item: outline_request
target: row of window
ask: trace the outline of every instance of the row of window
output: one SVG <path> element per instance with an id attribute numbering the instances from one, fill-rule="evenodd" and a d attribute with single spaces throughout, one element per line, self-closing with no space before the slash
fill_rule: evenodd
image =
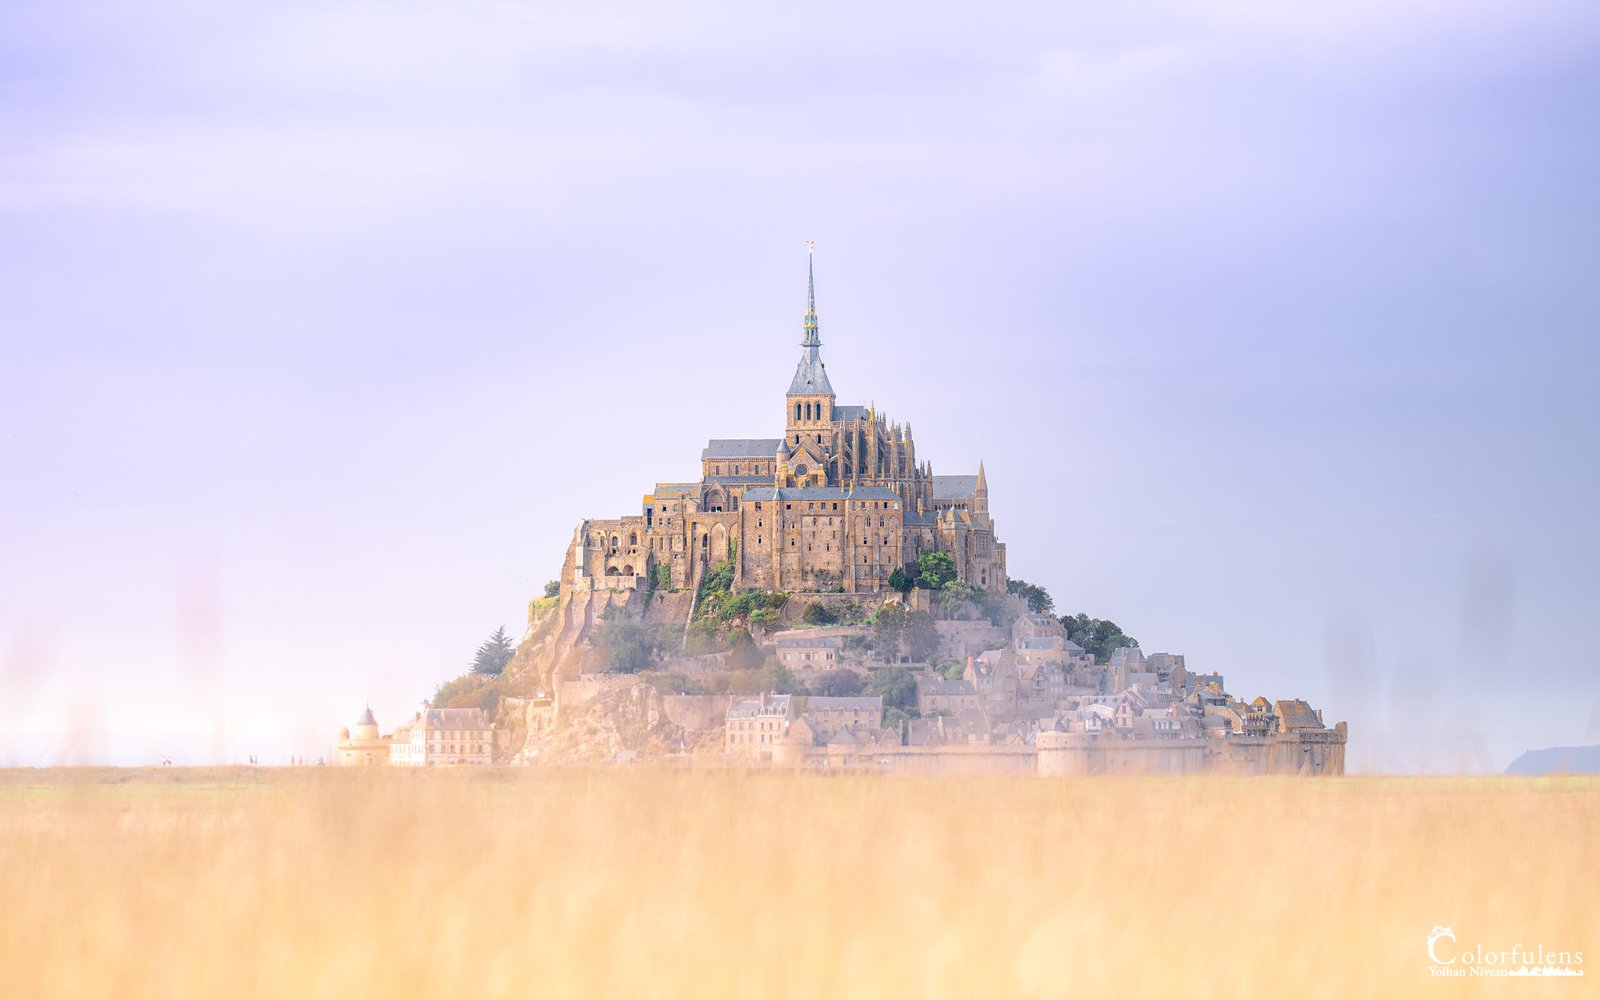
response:
<path id="1" fill-rule="evenodd" d="M 861 510 L 898 510 L 899 506 L 898 501 L 854 501 L 854 509 Z M 839 511 L 839 501 L 807 501 L 805 509 L 814 511 L 820 507 L 824 511 L 830 510 Z M 762 501 L 754 501 L 754 508 L 759 512 L 762 508 Z M 793 510 L 794 502 L 785 502 L 785 510 Z"/>

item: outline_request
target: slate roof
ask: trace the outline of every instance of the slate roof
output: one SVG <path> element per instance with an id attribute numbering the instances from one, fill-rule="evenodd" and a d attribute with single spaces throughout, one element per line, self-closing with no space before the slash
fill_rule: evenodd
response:
<path id="1" fill-rule="evenodd" d="M 838 711 L 868 711 L 882 713 L 882 696 L 831 697 L 825 696 L 814 696 L 807 699 L 806 708 L 807 713 Z"/>
<path id="2" fill-rule="evenodd" d="M 835 422 L 850 422 L 856 420 L 866 420 L 870 411 L 868 407 L 857 405 L 836 405 L 832 410 Z"/>
<path id="3" fill-rule="evenodd" d="M 726 718 L 730 720 L 765 718 L 780 718 L 787 715 L 790 701 L 790 695 L 767 695 L 765 707 L 759 699 L 740 700 L 732 703 L 727 711 Z"/>
<path id="4" fill-rule="evenodd" d="M 923 695 L 948 697 L 955 696 L 970 696 L 976 693 L 972 684 L 964 679 L 951 680 L 942 678 L 935 680 L 930 680 L 923 684 L 919 684 L 919 693 Z"/>
<path id="5" fill-rule="evenodd" d="M 1281 700 L 1276 703 L 1276 711 L 1282 730 L 1307 729 L 1324 729 L 1323 723 L 1317 718 L 1314 711 L 1304 700 Z"/>
<path id="6" fill-rule="evenodd" d="M 712 476 L 706 477 L 706 482 L 711 484 L 726 485 L 749 485 L 770 484 L 773 476 Z"/>
<path id="7" fill-rule="evenodd" d="M 658 498 L 666 498 L 686 496 L 697 496 L 701 488 L 701 483 L 695 482 L 693 483 L 657 483 L 652 495 Z"/>
<path id="8" fill-rule="evenodd" d="M 815 648 L 842 649 L 844 641 L 843 636 L 829 635 L 808 637 L 802 636 L 784 637 L 777 639 L 777 647 L 784 649 L 798 649 Z"/>
<path id="9" fill-rule="evenodd" d="M 475 708 L 448 708 L 444 709 L 429 709 L 425 712 L 422 723 L 425 728 L 436 729 L 488 729 L 490 724 L 483 710 Z"/>
<path id="10" fill-rule="evenodd" d="M 932 479 L 933 500 L 959 500 L 971 498 L 976 491 L 977 475 L 934 475 Z"/>
<path id="11" fill-rule="evenodd" d="M 711 439 L 702 453 L 702 459 L 737 458 L 772 458 L 783 443 L 781 439 Z"/>
<path id="12" fill-rule="evenodd" d="M 787 393 L 806 395 L 817 394 L 832 395 L 833 391 L 816 345 L 811 345 L 806 347 Z"/>

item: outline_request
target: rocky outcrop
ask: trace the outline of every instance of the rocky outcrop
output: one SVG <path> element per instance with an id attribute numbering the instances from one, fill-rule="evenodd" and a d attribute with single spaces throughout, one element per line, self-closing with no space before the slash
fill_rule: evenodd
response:
<path id="1" fill-rule="evenodd" d="M 688 706 L 673 705 L 670 710 L 664 698 L 650 683 L 635 682 L 603 690 L 578 703 L 559 706 L 559 723 L 528 729 L 524 743 L 517 757 L 525 763 L 572 763 L 616 760 L 623 756 L 658 757 L 676 754 L 721 753 L 723 733 L 719 716 L 712 728 L 689 728 L 674 721 L 674 717 L 693 724 L 710 718 L 717 713 L 685 711 Z"/>

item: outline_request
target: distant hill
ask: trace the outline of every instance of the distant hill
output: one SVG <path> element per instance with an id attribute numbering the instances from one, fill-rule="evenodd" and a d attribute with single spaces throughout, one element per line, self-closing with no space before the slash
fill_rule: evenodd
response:
<path id="1" fill-rule="evenodd" d="M 1563 773 L 1600 774 L 1600 745 L 1575 747 L 1556 747 L 1526 751 L 1508 766 L 1504 774 L 1528 776 Z"/>

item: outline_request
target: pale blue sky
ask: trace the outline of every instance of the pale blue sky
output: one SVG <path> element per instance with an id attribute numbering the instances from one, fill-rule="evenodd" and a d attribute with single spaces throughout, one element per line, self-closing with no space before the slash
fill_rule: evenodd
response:
<path id="1" fill-rule="evenodd" d="M 815 239 L 824 355 L 842 402 L 870 402 L 911 423 L 938 473 L 987 469 L 1013 575 L 1049 586 L 1063 609 L 1112 617 L 1145 643 L 1226 675 L 1239 694 L 1307 698 L 1352 725 L 1352 762 L 1360 767 L 1501 769 L 1523 747 L 1600 741 L 1600 679 L 1587 649 L 1600 601 L 1600 184 L 1600 16 L 1584 3 L 1173 4 L 859 5 L 447 4 L 12 3 L 0 7 L 0 377 L 0 763 L 238 759 L 320 753 L 369 698 L 385 726 L 400 720 L 553 575 L 579 518 L 632 512 L 653 481 L 691 478 L 705 437 L 772 435 L 798 349 L 806 239 Z"/>

